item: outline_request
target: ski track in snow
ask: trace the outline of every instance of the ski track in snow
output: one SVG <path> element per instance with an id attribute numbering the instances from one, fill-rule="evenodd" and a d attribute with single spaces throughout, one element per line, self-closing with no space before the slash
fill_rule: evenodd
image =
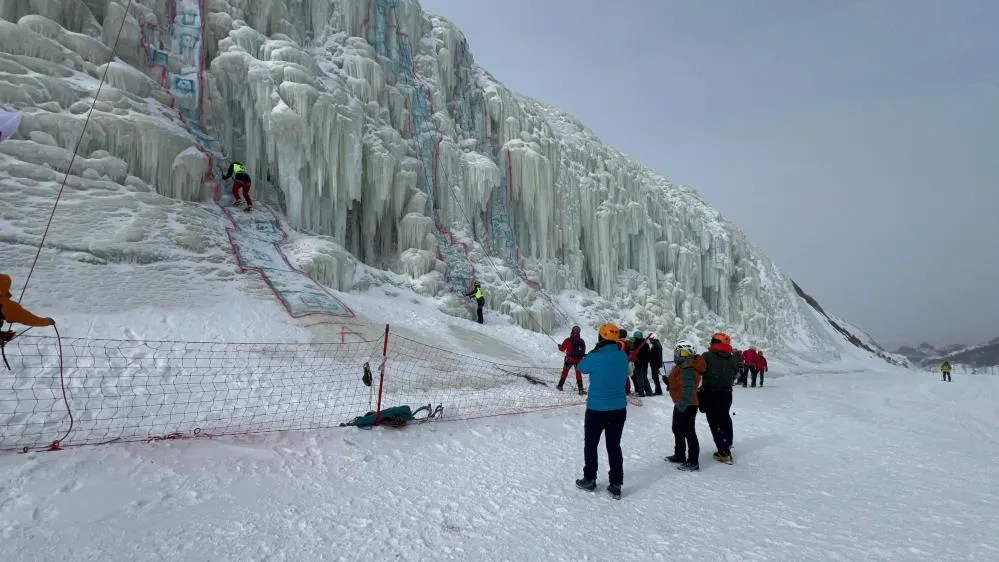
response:
<path id="1" fill-rule="evenodd" d="M 116 560 L 332 560 L 383 559 L 506 560 L 675 559 L 730 560 L 996 560 L 999 556 L 999 491 L 990 485 L 999 447 L 986 436 L 999 420 L 993 401 L 999 391 L 999 377 L 960 377 L 950 384 L 917 375 L 867 373 L 784 377 L 761 389 L 735 389 L 735 466 L 719 465 L 709 459 L 713 449 L 703 415 L 698 416 L 702 471 L 684 474 L 662 461 L 672 446 L 666 398 L 647 399 L 645 408 L 631 409 L 624 436 L 625 488 L 620 503 L 605 494 L 607 464 L 601 448 L 598 492 L 575 490 L 582 463 L 582 410 L 576 409 L 468 422 L 423 424 L 400 430 L 337 430 L 229 440 L 165 442 L 153 445 L 134 444 L 0 457 L 0 536 L 7 560 L 111 559 Z"/>

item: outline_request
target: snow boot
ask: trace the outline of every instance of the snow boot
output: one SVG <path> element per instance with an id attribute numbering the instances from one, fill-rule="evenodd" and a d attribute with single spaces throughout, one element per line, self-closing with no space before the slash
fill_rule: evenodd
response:
<path id="1" fill-rule="evenodd" d="M 597 488 L 596 480 L 588 480 L 584 478 L 576 479 L 575 483 L 577 488 L 588 491 L 593 491 Z"/>
<path id="2" fill-rule="evenodd" d="M 675 454 L 665 458 L 666 461 L 671 463 L 678 464 L 682 464 L 686 463 L 686 457 L 679 455 Z"/>
<path id="3" fill-rule="evenodd" d="M 587 395 L 587 391 L 583 388 L 579 388 L 578 390 L 578 394 L 581 396 L 583 396 Z"/>
<path id="4" fill-rule="evenodd" d="M 611 495 L 614 499 L 619 500 L 621 499 L 621 485 L 612 485 L 607 486 L 607 490 Z"/>
<path id="5" fill-rule="evenodd" d="M 699 471 L 699 464 L 689 462 L 685 462 L 676 467 L 678 470 L 685 471 Z"/>
<path id="6" fill-rule="evenodd" d="M 559 391 L 563 391 L 563 385 L 562 383 L 558 383 L 555 388 Z"/>
<path id="7" fill-rule="evenodd" d="M 725 463 L 730 465 L 733 464 L 733 458 L 730 452 L 725 454 L 718 452 L 713 453 L 713 459 L 719 462 Z"/>
<path id="8" fill-rule="evenodd" d="M 253 205 L 247 205 L 244 210 L 244 212 L 248 213 L 252 212 L 253 207 L 251 206 Z"/>
<path id="9" fill-rule="evenodd" d="M 238 200 L 233 200 L 232 205 L 232 206 L 237 207 L 243 206 L 242 205 L 242 200 L 240 200 L 236 199 Z"/>

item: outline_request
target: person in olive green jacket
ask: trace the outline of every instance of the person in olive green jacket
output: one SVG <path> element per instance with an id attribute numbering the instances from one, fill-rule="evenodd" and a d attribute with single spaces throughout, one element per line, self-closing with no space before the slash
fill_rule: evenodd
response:
<path id="1" fill-rule="evenodd" d="M 941 366 L 941 370 L 943 377 L 943 381 L 951 382 L 951 371 L 952 369 L 950 363 L 945 360 Z"/>

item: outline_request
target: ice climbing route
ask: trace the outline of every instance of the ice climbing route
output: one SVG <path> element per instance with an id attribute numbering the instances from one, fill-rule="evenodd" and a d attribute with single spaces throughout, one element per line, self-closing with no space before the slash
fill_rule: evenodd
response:
<path id="1" fill-rule="evenodd" d="M 231 247 L 242 271 L 256 271 L 293 318 L 321 314 L 353 318 L 354 312 L 332 293 L 304 272 L 293 267 L 280 248 L 287 235 L 277 215 L 265 205 L 257 203 L 253 214 L 232 213 L 219 202 L 220 178 L 216 163 L 225 161 L 221 145 L 205 132 L 203 116 L 205 61 L 205 32 L 203 16 L 206 12 L 205 0 L 166 0 L 163 25 L 147 22 L 142 29 L 142 42 L 145 49 L 150 73 L 172 94 L 172 105 L 185 127 L 198 141 L 200 150 L 209 157 L 211 181 L 215 184 L 214 199 L 222 213 L 232 225 L 226 229 Z"/>
<path id="2" fill-rule="evenodd" d="M 394 19 L 398 0 L 369 0 L 367 16 L 360 25 L 358 35 L 365 38 L 385 60 L 391 62 L 396 81 L 396 86 L 407 94 L 409 113 L 413 126 L 407 127 L 412 132 L 416 150 L 423 165 L 419 186 L 428 196 L 426 214 L 434 219 L 438 257 L 448 265 L 447 284 L 454 291 L 467 291 L 476 276 L 475 268 L 469 259 L 467 246 L 459 241 L 438 218 L 436 196 L 438 191 L 440 144 L 444 136 L 439 123 L 433 118 L 436 111 L 433 105 L 432 88 L 416 73 L 410 37 L 395 24 Z M 399 39 L 393 43 L 398 52 L 391 53 L 385 39 L 391 30 Z M 422 125 L 433 124 L 433 128 Z"/>

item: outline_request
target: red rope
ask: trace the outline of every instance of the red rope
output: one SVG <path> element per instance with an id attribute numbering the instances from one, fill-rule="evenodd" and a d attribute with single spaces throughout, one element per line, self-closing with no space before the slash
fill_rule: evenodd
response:
<path id="1" fill-rule="evenodd" d="M 32 274 L 36 266 L 45 240 L 49 231 L 58 204 L 60 200 L 77 154 L 93 112 L 106 79 L 110 64 L 115 60 L 115 53 L 128 12 L 132 4 L 132 0 L 128 0 L 116 38 L 112 48 L 111 56 L 100 81 L 98 89 L 86 118 L 85 123 L 75 147 L 67 170 L 59 190 L 32 264 L 18 299 L 19 303 L 23 297 Z"/>
<path id="2" fill-rule="evenodd" d="M 69 418 L 69 426 L 63 436 L 59 439 L 54 441 L 48 448 L 49 451 L 56 451 L 61 450 L 61 442 L 67 438 L 72 431 L 75 422 L 68 398 L 64 374 L 64 359 L 61 339 L 57 327 L 53 324 L 52 326 L 56 333 L 59 357 L 59 367 L 60 383 L 63 399 Z"/>

